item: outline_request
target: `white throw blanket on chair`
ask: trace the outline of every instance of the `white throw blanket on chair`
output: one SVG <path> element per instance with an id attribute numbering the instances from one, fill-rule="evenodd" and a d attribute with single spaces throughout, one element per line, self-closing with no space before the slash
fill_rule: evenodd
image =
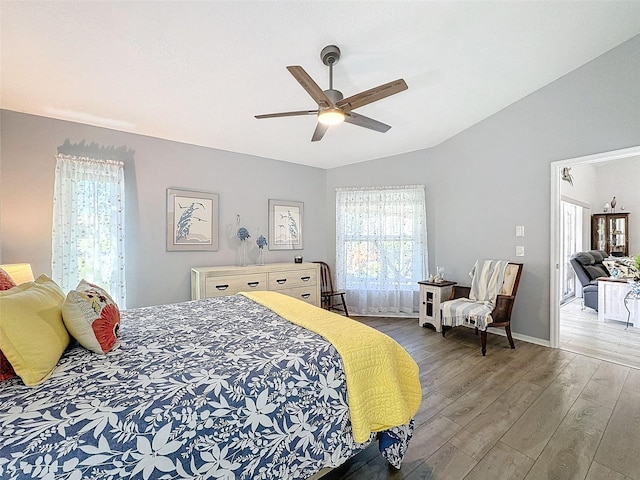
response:
<path id="1" fill-rule="evenodd" d="M 464 325 L 476 328 L 484 331 L 493 320 L 491 314 L 495 306 L 496 298 L 500 292 L 504 281 L 504 275 L 508 261 L 485 260 L 477 261 L 469 274 L 472 278 L 471 288 L 469 298 L 464 298 L 443 302 L 441 308 L 442 326 L 452 326 Z"/>

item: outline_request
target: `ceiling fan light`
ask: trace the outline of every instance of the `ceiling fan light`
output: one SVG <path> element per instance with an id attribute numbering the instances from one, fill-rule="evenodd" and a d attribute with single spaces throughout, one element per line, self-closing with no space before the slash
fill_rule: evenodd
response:
<path id="1" fill-rule="evenodd" d="M 345 118 L 345 114 L 339 109 L 335 108 L 329 108 L 319 112 L 318 117 L 319 122 L 325 125 L 335 125 L 343 122 Z"/>

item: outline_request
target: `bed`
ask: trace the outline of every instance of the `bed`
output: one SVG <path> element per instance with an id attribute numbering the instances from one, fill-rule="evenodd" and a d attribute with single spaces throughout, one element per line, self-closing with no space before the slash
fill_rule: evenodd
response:
<path id="1" fill-rule="evenodd" d="M 324 337 L 287 320 L 259 299 L 236 295 L 167 305 L 139 308 L 122 312 L 120 346 L 102 356 L 76 345 L 66 350 L 50 378 L 35 388 L 27 387 L 17 378 L 0 383 L 0 477 L 4 479 L 48 478 L 76 480 L 83 478 L 140 478 L 305 479 L 328 467 L 335 467 L 376 441 L 384 458 L 398 469 L 411 438 L 413 425 L 411 418 L 420 402 L 417 372 L 404 381 L 414 385 L 409 396 L 396 395 L 392 403 L 403 403 L 404 420 L 392 419 L 387 428 L 370 428 L 365 439 L 356 440 L 348 406 L 346 368 L 335 347 Z M 334 315 L 333 321 L 353 322 L 292 299 L 306 313 Z M 367 376 L 381 366 L 367 365 Z M 390 373 L 400 379 L 406 372 Z M 382 389 L 385 395 L 397 388 Z"/>

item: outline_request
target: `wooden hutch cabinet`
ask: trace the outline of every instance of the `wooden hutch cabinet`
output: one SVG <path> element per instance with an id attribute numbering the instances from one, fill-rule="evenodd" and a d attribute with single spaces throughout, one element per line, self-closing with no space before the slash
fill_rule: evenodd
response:
<path id="1" fill-rule="evenodd" d="M 603 213 L 592 215 L 592 222 L 591 229 L 592 237 L 591 248 L 595 250 L 602 250 L 612 256 L 623 256 L 625 257 L 629 255 L 629 213 Z"/>

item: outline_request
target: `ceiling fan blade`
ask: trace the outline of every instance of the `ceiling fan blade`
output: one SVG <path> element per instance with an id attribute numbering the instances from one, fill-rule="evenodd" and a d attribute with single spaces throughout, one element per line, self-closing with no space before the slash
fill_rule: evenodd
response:
<path id="1" fill-rule="evenodd" d="M 301 66 L 286 66 L 288 70 L 314 100 L 318 104 L 320 108 L 334 108 L 334 104 L 317 84 L 307 73 Z"/>
<path id="2" fill-rule="evenodd" d="M 321 140 L 328 129 L 330 125 L 323 124 L 319 122 L 318 122 L 315 130 L 311 140 L 313 142 Z"/>
<path id="3" fill-rule="evenodd" d="M 313 115 L 317 115 L 318 110 L 306 110 L 304 111 L 296 111 L 276 113 L 267 114 L 255 115 L 255 118 L 260 119 L 268 118 L 285 117 L 292 116 Z"/>
<path id="4" fill-rule="evenodd" d="M 383 133 L 389 130 L 391 126 L 365 116 L 358 114 L 354 112 L 348 112 L 345 116 L 345 122 L 349 123 Z"/>
<path id="5" fill-rule="evenodd" d="M 352 110 L 408 89 L 406 82 L 402 79 L 396 80 L 365 91 L 336 102 L 336 106 L 346 112 L 348 112 Z"/>

